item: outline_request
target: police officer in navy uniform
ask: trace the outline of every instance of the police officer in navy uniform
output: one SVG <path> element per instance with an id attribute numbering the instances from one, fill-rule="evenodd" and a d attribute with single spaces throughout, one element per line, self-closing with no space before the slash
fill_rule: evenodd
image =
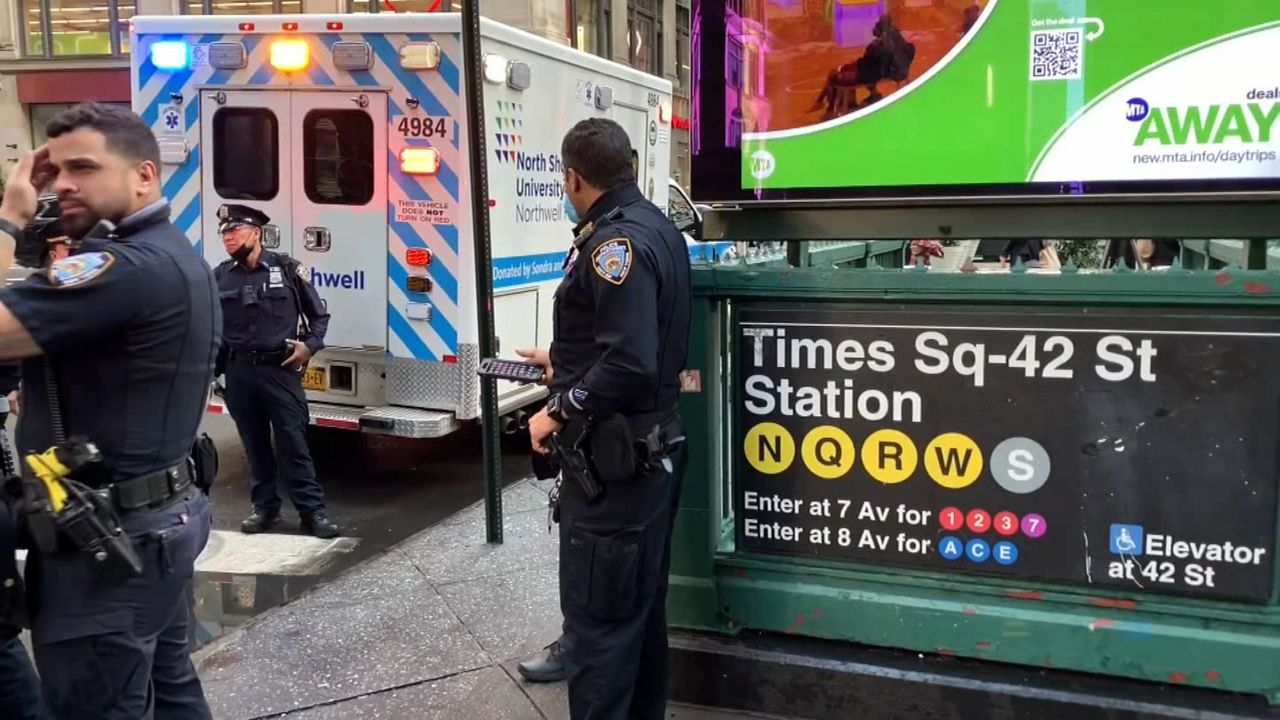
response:
<path id="1" fill-rule="evenodd" d="M 19 546 L 20 528 L 21 494 L 4 492 L 0 496 L 0 700 L 0 720 L 41 720 L 39 682 L 27 651 L 19 637 L 26 620 L 27 609 L 23 579 L 16 562 L 16 552 Z M 0 426 L 4 425 L 10 412 L 8 395 L 19 387 L 20 365 L 13 363 L 0 363 Z M 7 437 L 2 436 L 6 445 L 0 451 L 7 454 L 5 464 L 15 464 Z"/>
<path id="2" fill-rule="evenodd" d="M 226 375 L 226 404 L 240 435 L 250 465 L 253 512 L 240 526 L 243 533 L 261 533 L 279 523 L 281 502 L 276 489 L 277 477 L 284 483 L 301 518 L 301 531 L 323 538 L 337 537 L 341 529 L 326 514 L 323 490 L 318 482 L 306 438 L 310 415 L 301 379 L 307 363 L 322 347 L 330 316 L 301 264 L 295 258 L 263 248 L 262 233 L 271 218 L 257 209 L 228 203 L 218 209 L 223 244 L 230 257 L 215 269 L 224 316 L 223 346 L 217 373 Z M 306 329 L 298 332 L 302 319 Z"/>
<path id="3" fill-rule="evenodd" d="M 690 265 L 684 238 L 661 210 L 645 199 L 637 184 L 627 133 L 612 119 L 588 119 L 577 124 L 562 141 L 566 193 L 565 210 L 576 227 L 565 276 L 555 295 L 554 332 L 550 352 L 522 352 L 544 366 L 550 378 L 550 399 L 528 424 L 535 452 L 546 453 L 548 438 L 583 426 L 592 428 L 585 442 L 604 490 L 594 502 L 563 469 L 559 488 L 561 609 L 564 617 L 563 658 L 567 674 L 572 719 L 664 718 L 667 693 L 666 591 L 672 528 L 686 461 L 677 400 L 688 347 L 691 306 Z M 635 444 L 635 453 L 624 452 L 623 442 Z"/>
<path id="4" fill-rule="evenodd" d="M 66 110 L 47 124 L 48 145 L 23 156 L 11 172 L 0 208 L 0 274 L 9 271 L 15 239 L 37 210 L 37 192 L 50 183 L 60 199 L 62 227 L 73 240 L 85 239 L 76 252 L 0 293 L 0 360 L 22 359 L 22 400 L 15 446 L 22 455 L 47 451 L 61 437 L 83 436 L 97 446 L 101 459 L 70 475 L 112 506 L 142 566 L 140 574 L 117 573 L 63 536 L 53 548 L 30 551 L 26 573 L 32 608 L 32 643 L 47 715 L 56 720 L 104 718 L 210 719 L 211 715 L 190 657 L 191 606 L 186 600 L 196 561 L 210 534 L 210 508 L 193 475 L 191 453 L 207 400 L 221 321 L 213 275 L 182 232 L 170 222 L 169 204 L 162 198 L 159 147 L 147 124 L 126 108 L 89 103 Z"/>
<path id="5" fill-rule="evenodd" d="M 39 681 L 26 649 L 20 639 L 21 627 L 28 622 L 24 582 L 16 563 L 21 527 L 22 498 L 11 485 L 0 493 L 0 697 L 5 700 L 0 706 L 0 720 L 41 720 Z M 35 217 L 25 228 L 15 251 L 15 259 L 25 267 L 37 270 L 45 268 L 58 256 L 64 255 L 51 249 L 65 244 L 55 195 L 40 197 Z M 21 378 L 21 364 L 16 362 L 0 362 L 0 427 L 4 427 L 11 412 L 16 413 L 15 401 Z M 1 437 L 5 479 L 17 472 L 18 465 L 6 432 Z"/>

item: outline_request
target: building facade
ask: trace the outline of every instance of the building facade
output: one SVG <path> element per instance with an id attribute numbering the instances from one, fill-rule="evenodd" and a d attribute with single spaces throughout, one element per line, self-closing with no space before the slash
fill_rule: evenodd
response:
<path id="1" fill-rule="evenodd" d="M 6 166 L 16 161 L 19 153 L 44 143 L 44 124 L 58 111 L 81 100 L 130 104 L 128 20 L 135 15 L 207 14 L 240 15 L 281 13 L 422 12 L 458 10 L 458 0 L 9 0 L 0 15 L 0 157 Z M 671 80 L 674 86 L 672 173 L 685 186 L 689 176 L 690 12 L 687 0 L 483 0 L 482 9 L 484 16 Z"/>

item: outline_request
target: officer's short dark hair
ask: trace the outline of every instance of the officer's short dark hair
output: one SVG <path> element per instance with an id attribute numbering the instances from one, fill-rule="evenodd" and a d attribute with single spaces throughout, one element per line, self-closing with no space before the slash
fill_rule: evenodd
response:
<path id="1" fill-rule="evenodd" d="M 587 183 L 600 190 L 609 190 L 622 185 L 636 182 L 636 173 L 632 160 L 632 148 L 625 130 L 615 121 L 602 118 L 593 118 L 578 122 L 564 138 L 561 151 L 566 167 L 578 172 Z"/>
<path id="2" fill-rule="evenodd" d="M 55 138 L 82 128 L 89 128 L 105 135 L 107 147 L 114 152 L 136 162 L 151 161 L 159 171 L 161 164 L 158 143 L 151 130 L 139 116 L 126 107 L 89 102 L 85 102 L 63 111 L 50 120 L 46 128 L 46 137 Z"/>

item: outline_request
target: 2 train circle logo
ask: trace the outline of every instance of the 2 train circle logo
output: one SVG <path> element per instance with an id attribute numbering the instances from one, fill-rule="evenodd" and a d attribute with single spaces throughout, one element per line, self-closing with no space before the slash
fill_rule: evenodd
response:
<path id="1" fill-rule="evenodd" d="M 859 462 L 868 476 L 882 484 L 898 484 L 908 481 L 922 465 L 929 478 L 941 487 L 957 490 L 972 486 L 987 469 L 997 484 L 1010 493 L 1029 494 L 1044 486 L 1052 470 L 1049 455 L 1039 443 L 1029 438 L 1015 437 L 1003 440 L 986 457 L 975 440 L 961 433 L 943 433 L 929 440 L 922 450 L 906 433 L 893 429 L 882 429 L 871 433 L 859 444 L 843 429 L 830 425 L 821 425 L 809 430 L 799 442 L 798 453 L 805 468 L 814 476 L 826 480 L 838 480 L 847 477 Z M 751 427 L 745 437 L 743 448 L 747 462 L 756 472 L 766 475 L 778 475 L 791 469 L 797 457 L 797 442 L 791 431 L 778 423 L 764 422 Z"/>

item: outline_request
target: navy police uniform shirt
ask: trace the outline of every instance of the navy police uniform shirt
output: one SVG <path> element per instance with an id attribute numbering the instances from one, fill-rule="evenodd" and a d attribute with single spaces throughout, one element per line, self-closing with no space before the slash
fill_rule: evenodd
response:
<path id="1" fill-rule="evenodd" d="M 212 272 L 181 231 L 169 221 L 169 205 L 161 201 L 122 221 L 109 238 L 86 240 L 75 254 L 55 262 L 45 272 L 32 273 L 22 284 L 0 291 L 0 299 L 39 345 L 45 356 L 23 360 L 21 409 L 16 447 L 23 453 L 47 450 L 55 441 L 45 378 L 46 358 L 56 380 L 66 435 L 83 435 L 96 444 L 103 456 L 103 472 L 89 481 L 116 482 L 169 467 L 188 457 L 204 411 L 222 321 Z"/>
<path id="2" fill-rule="evenodd" d="M 566 261 L 566 274 L 555 294 L 554 326 L 550 357 L 554 371 L 550 392 L 562 395 L 562 408 L 569 413 L 605 416 L 615 413 L 629 415 L 664 410 L 676 404 L 687 353 L 691 308 L 690 261 L 684 238 L 662 211 L 644 198 L 638 185 L 630 183 L 607 192 L 595 203 L 575 232 L 574 247 Z"/>
<path id="3" fill-rule="evenodd" d="M 257 264 L 252 268 L 230 259 L 219 265 L 215 270 L 224 315 L 223 342 L 227 349 L 243 352 L 253 351 L 274 352 L 285 351 L 285 340 L 302 340 L 313 354 L 323 348 L 329 320 L 329 316 L 323 302 L 307 276 L 305 268 L 294 258 L 264 249 L 260 253 Z M 299 323 L 302 316 L 307 318 L 307 331 L 299 333 Z"/>

